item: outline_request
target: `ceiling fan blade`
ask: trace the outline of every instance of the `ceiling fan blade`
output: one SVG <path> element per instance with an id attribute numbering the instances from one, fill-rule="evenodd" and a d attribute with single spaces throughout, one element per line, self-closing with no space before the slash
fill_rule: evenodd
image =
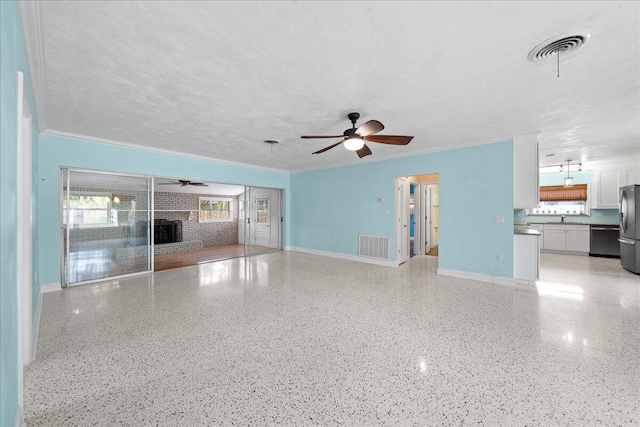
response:
<path id="1" fill-rule="evenodd" d="M 370 135 L 363 138 L 366 141 L 386 144 L 395 145 L 406 145 L 410 143 L 414 136 L 383 135 Z"/>
<path id="2" fill-rule="evenodd" d="M 385 128 L 382 123 L 376 120 L 370 120 L 362 125 L 357 129 L 355 133 L 361 137 L 364 137 L 381 131 Z"/>
<path id="3" fill-rule="evenodd" d="M 360 159 L 368 155 L 371 155 L 372 153 L 368 146 L 365 144 L 362 148 L 356 151 L 356 152 Z"/>
<path id="4" fill-rule="evenodd" d="M 343 135 L 339 135 L 335 136 L 301 136 L 302 139 L 320 139 L 337 138 L 342 138 L 345 136 Z"/>
<path id="5" fill-rule="evenodd" d="M 329 150 L 343 143 L 344 142 L 344 138 L 343 140 L 339 142 L 324 148 L 313 153 L 311 154 L 319 154 Z"/>
<path id="6" fill-rule="evenodd" d="M 200 182 L 192 182 L 190 183 L 189 184 L 189 185 L 196 186 L 208 186 L 207 184 Z"/>

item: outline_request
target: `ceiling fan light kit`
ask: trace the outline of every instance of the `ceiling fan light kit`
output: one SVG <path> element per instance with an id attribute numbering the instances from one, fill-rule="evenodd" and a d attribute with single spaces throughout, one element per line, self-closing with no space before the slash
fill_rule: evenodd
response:
<path id="1" fill-rule="evenodd" d="M 344 147 L 348 150 L 352 151 L 356 151 L 364 147 L 364 140 L 361 138 L 357 136 L 354 137 L 351 137 L 345 140 L 344 145 Z"/>
<path id="2" fill-rule="evenodd" d="M 360 118 L 360 114 L 356 112 L 348 113 L 348 118 L 352 124 L 352 128 L 345 130 L 342 135 L 322 136 L 303 136 L 300 138 L 308 139 L 344 138 L 340 141 L 315 152 L 311 154 L 320 154 L 333 148 L 341 144 L 349 151 L 355 151 L 360 158 L 373 154 L 365 143 L 365 141 L 391 145 L 406 145 L 410 143 L 414 136 L 384 135 L 373 135 L 384 129 L 384 125 L 380 122 L 376 120 L 371 120 L 365 123 L 356 129 L 355 125 L 356 121 Z"/>

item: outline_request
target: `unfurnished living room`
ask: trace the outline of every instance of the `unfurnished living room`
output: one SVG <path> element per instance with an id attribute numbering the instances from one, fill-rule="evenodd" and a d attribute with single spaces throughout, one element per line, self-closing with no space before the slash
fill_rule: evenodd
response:
<path id="1" fill-rule="evenodd" d="M 0 0 L 0 427 L 29 426 L 379 425 L 640 426 L 640 1 L 473 2 L 299 1 L 90 1 Z"/>

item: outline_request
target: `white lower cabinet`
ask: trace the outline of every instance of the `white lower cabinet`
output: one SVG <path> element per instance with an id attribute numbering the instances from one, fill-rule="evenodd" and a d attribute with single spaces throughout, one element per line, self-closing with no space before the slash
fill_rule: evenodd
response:
<path id="1" fill-rule="evenodd" d="M 544 237 L 543 239 L 544 245 L 541 249 L 552 251 L 562 251 L 588 253 L 590 249 L 590 229 L 589 225 L 571 225 L 545 224 L 543 233 Z"/>
<path id="2" fill-rule="evenodd" d="M 522 235 L 516 234 L 514 237 L 514 278 L 517 283 L 535 284 L 539 277 L 539 242 L 540 236 L 534 235 Z"/>

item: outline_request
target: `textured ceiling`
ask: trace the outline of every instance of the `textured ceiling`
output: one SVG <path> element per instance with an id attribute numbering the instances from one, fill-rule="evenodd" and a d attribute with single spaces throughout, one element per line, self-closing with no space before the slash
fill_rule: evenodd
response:
<path id="1" fill-rule="evenodd" d="M 73 2 L 20 2 L 41 130 L 52 133 L 66 133 L 276 169 L 295 171 L 336 166 L 496 141 L 518 134 L 539 132 L 541 165 L 557 164 L 569 158 L 585 162 L 640 158 L 640 2 L 179 2 L 77 1 Z M 333 140 L 300 140 L 302 134 L 339 134 L 351 125 L 345 117 L 351 110 L 362 113 L 360 123 L 375 118 L 386 124 L 385 134 L 415 135 L 413 142 L 403 148 L 370 143 L 373 155 L 362 160 L 340 147 L 319 155 L 310 155 Z M 526 58 L 530 50 L 544 40 L 565 32 L 589 28 L 594 34 L 586 45 L 561 59 L 559 79 L 555 62 L 530 63 Z M 263 139 L 278 139 L 282 143 L 270 148 Z"/>

